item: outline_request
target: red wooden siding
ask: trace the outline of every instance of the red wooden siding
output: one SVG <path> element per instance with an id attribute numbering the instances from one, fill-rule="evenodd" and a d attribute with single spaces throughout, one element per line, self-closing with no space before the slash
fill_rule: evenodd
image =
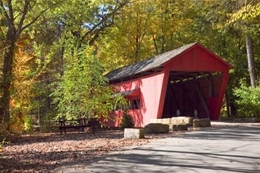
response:
<path id="1" fill-rule="evenodd" d="M 132 109 L 127 112 L 133 117 L 136 127 L 142 127 L 150 123 L 151 119 L 172 117 L 176 115 L 176 109 L 180 110 L 182 116 L 194 116 L 194 110 L 198 111 L 198 117 L 203 118 L 208 117 L 213 120 L 218 119 L 225 91 L 228 81 L 228 72 L 231 66 L 220 58 L 209 51 L 199 44 L 194 44 L 181 52 L 174 54 L 174 57 L 170 58 L 166 56 L 167 60 L 157 66 L 152 66 L 153 68 L 162 69 L 162 71 L 153 73 L 153 69 L 149 69 L 149 76 L 139 69 L 139 73 L 132 73 L 132 75 L 135 79 L 127 80 L 127 74 L 122 78 L 127 81 L 112 84 L 118 88 L 118 92 L 125 92 L 132 93 L 124 97 L 129 100 L 140 99 L 140 109 Z M 116 110 L 111 116 L 115 118 L 116 116 L 116 121 L 108 123 L 112 126 L 119 126 L 122 112 Z M 181 75 L 186 80 L 179 79 Z M 162 60 L 164 56 L 161 56 L 159 60 Z M 187 74 L 190 77 L 186 77 Z"/>
<path id="2" fill-rule="evenodd" d="M 194 45 L 197 47 L 186 52 L 175 58 L 171 61 L 169 63 L 171 67 L 172 70 L 177 71 L 211 71 L 209 72 L 218 71 L 224 71 L 227 69 L 227 65 L 223 63 L 222 62 L 220 59 L 215 57 L 210 53 L 198 45 Z"/>
<path id="3" fill-rule="evenodd" d="M 117 86 L 120 92 L 132 90 L 138 88 L 140 89 L 140 95 L 134 98 L 140 98 L 140 103 L 141 109 L 139 109 L 129 110 L 128 112 L 133 118 L 135 123 L 135 127 L 142 127 L 147 124 L 152 120 L 150 119 L 156 119 L 158 114 L 161 97 L 161 93 L 163 84 L 164 76 L 165 76 L 163 72 L 159 73 L 141 78 L 136 79 L 127 81 L 126 82 L 118 83 L 114 86 Z M 108 125 L 118 126 L 120 121 L 116 121 L 113 125 L 111 121 Z M 121 115 L 120 113 L 116 112 L 114 112 L 117 117 L 117 119 L 120 119 Z"/>

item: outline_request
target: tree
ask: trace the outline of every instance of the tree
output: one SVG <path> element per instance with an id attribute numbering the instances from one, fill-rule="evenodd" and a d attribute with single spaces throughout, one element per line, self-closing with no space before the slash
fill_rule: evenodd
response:
<path id="1" fill-rule="evenodd" d="M 103 35 L 98 42 L 100 57 L 109 69 L 116 67 L 114 64 L 121 66 L 140 61 L 150 57 L 178 47 L 183 44 L 183 42 L 187 41 L 187 36 L 184 30 L 187 26 L 189 22 L 190 18 L 185 18 L 191 10 L 189 3 L 183 0 L 172 1 L 166 0 L 146 0 L 130 1 L 129 5 L 124 8 L 115 20 L 115 25 L 111 27 L 107 30 L 107 34 Z"/>
<path id="2" fill-rule="evenodd" d="M 255 88 L 256 86 L 256 79 L 254 63 L 253 46 L 252 35 L 256 34 L 259 26 L 258 22 L 260 17 L 260 2 L 256 1 L 251 1 L 248 5 L 246 0 L 244 0 L 245 4 L 234 13 L 232 15 L 230 19 L 229 24 L 232 24 L 236 26 L 234 27 L 239 27 L 240 29 L 243 33 L 245 37 L 245 39 L 247 55 L 248 68 L 250 79 L 251 87 Z"/>
<path id="3" fill-rule="evenodd" d="M 23 131 L 24 126 L 24 122 L 26 115 L 30 114 L 31 110 L 36 106 L 35 102 L 31 101 L 36 97 L 36 92 L 33 92 L 36 81 L 34 77 L 36 76 L 32 75 L 33 71 L 32 65 L 35 58 L 35 57 L 24 50 L 28 50 L 25 48 L 27 39 L 23 38 L 25 39 L 20 38 L 16 43 L 17 47 L 15 53 L 15 57 L 19 57 L 14 61 L 13 68 L 13 76 L 11 90 L 12 94 L 11 95 L 11 109 L 10 111 L 12 115 L 11 118 L 11 131 L 14 132 L 19 132 Z"/>
<path id="4" fill-rule="evenodd" d="M 0 0 L 1 16 L 1 36 L 4 40 L 3 51 L 3 65 L 2 90 L 0 122 L 10 122 L 10 108 L 11 90 L 13 78 L 13 69 L 15 58 L 15 51 L 17 47 L 17 41 L 23 34 L 29 36 L 30 44 L 33 44 L 25 51 L 32 52 L 37 57 L 38 67 L 35 67 L 35 75 L 38 75 L 38 79 L 45 82 L 46 87 L 51 81 L 47 79 L 53 79 L 56 74 L 53 74 L 53 67 L 62 74 L 63 72 L 63 64 L 57 67 L 58 61 L 63 62 L 63 51 L 68 48 L 64 46 L 64 40 L 70 41 L 74 42 L 74 47 L 83 47 L 87 44 L 94 44 L 95 41 L 104 30 L 106 28 L 112 25 L 114 16 L 127 4 L 128 0 L 112 1 L 108 0 L 104 1 L 97 0 L 93 1 L 65 0 L 66 1 L 57 0 L 49 1 L 27 0 L 23 1 L 13 0 Z M 44 96 L 45 100 L 50 100 L 49 96 Z"/>
<path id="5" fill-rule="evenodd" d="M 114 92 L 108 83 L 108 79 L 103 76 L 103 68 L 99 61 L 96 57 L 92 49 L 88 49 L 79 52 L 75 52 L 72 58 L 70 54 L 66 54 L 66 56 L 69 56 L 67 65 L 66 65 L 64 74 L 61 79 L 61 81 L 56 82 L 52 95 L 54 97 L 54 101 L 57 106 L 58 113 L 57 118 L 62 117 L 66 117 L 66 119 L 91 118 L 102 118 L 107 121 L 108 115 L 112 110 L 117 102 L 120 102 L 124 100 L 122 96 L 118 96 L 114 95 Z"/>
<path id="6" fill-rule="evenodd" d="M 10 100 L 11 92 L 10 90 L 12 82 L 13 74 L 13 67 L 15 56 L 15 52 L 17 40 L 18 40 L 23 32 L 38 20 L 40 16 L 42 16 L 52 5 L 53 7 L 56 2 L 53 1 L 48 3 L 31 0 L 20 1 L 16 0 L 5 0 L 7 1 L 0 0 L 0 12 L 2 17 L 1 19 L 5 24 L 2 30 L 4 35 L 3 56 L 2 85 L 1 90 L 2 88 L 2 93 L 1 104 L 2 102 L 0 122 L 5 121 L 7 124 L 10 120 Z"/>

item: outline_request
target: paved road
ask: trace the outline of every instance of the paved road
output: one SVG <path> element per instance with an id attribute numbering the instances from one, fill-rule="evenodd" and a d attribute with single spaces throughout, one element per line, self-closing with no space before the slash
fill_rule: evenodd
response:
<path id="1" fill-rule="evenodd" d="M 85 166 L 61 169 L 60 172 L 75 173 L 85 172 L 94 173 L 129 173 L 142 172 L 146 173 L 159 172 L 195 173 L 260 173 L 260 126 L 241 126 L 239 127 L 227 127 L 219 128 L 207 131 L 199 131 L 189 132 L 182 135 L 170 138 L 156 140 L 149 144 L 132 149 L 108 155 L 107 157 L 95 163 Z"/>

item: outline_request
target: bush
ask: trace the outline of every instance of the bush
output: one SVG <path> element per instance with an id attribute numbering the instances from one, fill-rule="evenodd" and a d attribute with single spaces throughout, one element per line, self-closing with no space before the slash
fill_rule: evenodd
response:
<path id="1" fill-rule="evenodd" d="M 122 119 L 120 125 L 120 129 L 122 129 L 122 130 L 126 128 L 130 128 L 134 127 L 134 122 L 132 117 L 128 114 L 124 113 L 122 117 Z"/>
<path id="2" fill-rule="evenodd" d="M 25 116 L 24 119 L 24 128 L 25 132 L 32 133 L 33 132 L 32 123 L 32 118 L 28 116 Z"/>
<path id="3" fill-rule="evenodd" d="M 237 102 L 238 107 L 238 111 L 239 115 L 241 115 L 245 117 L 260 117 L 260 87 L 253 88 L 251 87 L 247 87 L 243 85 L 238 89 L 235 89 L 235 94 L 237 97 L 236 104 Z"/>

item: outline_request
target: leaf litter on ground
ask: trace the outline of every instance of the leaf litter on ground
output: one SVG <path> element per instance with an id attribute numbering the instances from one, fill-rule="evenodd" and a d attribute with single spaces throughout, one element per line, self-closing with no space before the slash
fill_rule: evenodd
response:
<path id="1" fill-rule="evenodd" d="M 123 139 L 123 131 L 117 130 L 101 130 L 94 134 L 83 132 L 72 132 L 65 135 L 61 135 L 57 133 L 39 133 L 28 135 L 21 135 L 18 137 L 13 139 L 11 144 L 3 148 L 0 154 L 0 172 L 6 173 L 13 172 L 50 172 L 56 168 L 63 167 L 61 166 L 90 162 L 99 157 L 111 151 L 120 151 L 129 146 L 139 146 L 147 143 L 155 139 L 167 137 L 167 136 L 176 134 L 179 132 L 168 134 L 146 135 L 146 138 L 142 139 Z"/>
<path id="2" fill-rule="evenodd" d="M 57 133 L 39 133 L 27 135 L 21 135 L 15 138 L 13 138 L 11 144 L 3 147 L 0 153 L 0 173 L 19 172 L 52 172 L 57 168 L 84 163 L 89 163 L 109 152 L 114 151 L 121 151 L 126 149 L 126 147 L 133 146 L 138 146 L 146 144 L 153 140 L 163 138 L 175 136 L 184 133 L 180 131 L 163 134 L 154 134 L 146 135 L 144 139 L 123 139 L 123 131 L 117 130 L 99 130 L 96 134 L 81 132 L 72 132 L 65 135 L 61 135 Z M 236 126 L 241 124 L 239 122 L 234 124 L 213 124 L 211 128 L 215 128 L 229 126 Z M 188 131 L 198 130 L 202 129 L 191 129 Z"/>

